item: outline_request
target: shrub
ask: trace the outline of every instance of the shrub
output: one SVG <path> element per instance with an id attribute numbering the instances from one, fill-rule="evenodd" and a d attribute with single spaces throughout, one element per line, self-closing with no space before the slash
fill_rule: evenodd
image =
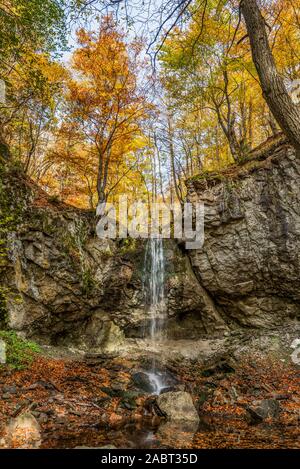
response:
<path id="1" fill-rule="evenodd" d="M 3 339 L 6 344 L 6 365 L 8 365 L 12 368 L 18 370 L 24 369 L 27 366 L 33 361 L 34 355 L 40 352 L 40 347 L 35 343 L 21 338 L 13 331 L 0 331 L 0 339 Z"/>

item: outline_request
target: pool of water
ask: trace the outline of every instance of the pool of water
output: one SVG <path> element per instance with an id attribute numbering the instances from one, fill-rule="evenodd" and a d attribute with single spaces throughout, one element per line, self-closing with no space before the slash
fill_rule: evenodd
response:
<path id="1" fill-rule="evenodd" d="M 206 416 L 202 418 L 199 424 L 193 424 L 181 422 L 172 422 L 164 421 L 160 423 L 145 419 L 138 423 L 129 423 L 121 428 L 107 429 L 86 428 L 81 430 L 69 428 L 63 428 L 43 436 L 42 448 L 76 448 L 80 447 L 99 448 L 112 445 L 121 449 L 172 449 L 181 448 L 197 449 L 228 448 L 300 448 L 299 435 L 299 430 L 297 426 L 289 426 L 261 424 L 256 426 L 250 426 L 241 419 L 234 419 L 218 418 Z"/>

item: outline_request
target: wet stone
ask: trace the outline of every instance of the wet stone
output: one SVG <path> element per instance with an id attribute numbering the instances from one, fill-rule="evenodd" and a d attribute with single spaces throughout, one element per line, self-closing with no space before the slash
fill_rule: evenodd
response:
<path id="1" fill-rule="evenodd" d="M 10 394 L 15 394 L 17 393 L 17 389 L 15 385 L 5 385 L 7 386 L 3 386 L 3 393 Z"/>
<path id="2" fill-rule="evenodd" d="M 144 372 L 137 372 L 132 376 L 132 380 L 135 386 L 140 389 L 148 393 L 149 393 L 153 392 L 153 385 L 148 374 Z"/>
<path id="3" fill-rule="evenodd" d="M 247 407 L 247 413 L 246 420 L 251 424 L 257 424 L 263 421 L 268 418 L 277 418 L 280 412 L 280 405 L 278 401 L 274 399 L 264 399 L 258 406 Z"/>

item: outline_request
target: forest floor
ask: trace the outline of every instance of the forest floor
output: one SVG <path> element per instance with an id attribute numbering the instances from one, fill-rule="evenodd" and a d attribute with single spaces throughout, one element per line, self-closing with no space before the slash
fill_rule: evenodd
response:
<path id="1" fill-rule="evenodd" d="M 200 426 L 195 429 L 181 428 L 153 414 L 151 403 L 154 398 L 136 388 L 132 375 L 143 366 L 142 361 L 121 357 L 84 361 L 69 359 L 58 359 L 37 355 L 31 365 L 24 370 L 14 371 L 4 366 L 0 367 L 0 438 L 4 436 L 6 426 L 11 419 L 27 411 L 34 415 L 41 428 L 41 448 L 101 447 L 112 444 L 118 448 L 143 447 L 166 448 L 300 448 L 299 428 L 300 420 L 300 368 L 271 354 L 266 356 L 259 353 L 242 355 L 238 360 L 223 358 L 212 366 L 204 367 L 196 360 L 175 360 L 167 365 L 169 370 L 192 396 L 200 417 Z M 274 417 L 255 421 L 247 409 L 253 408 L 265 399 L 278 402 L 279 414 Z M 30 441 L 24 441 L 25 435 L 16 433 L 10 441 L 10 447 L 30 447 Z"/>

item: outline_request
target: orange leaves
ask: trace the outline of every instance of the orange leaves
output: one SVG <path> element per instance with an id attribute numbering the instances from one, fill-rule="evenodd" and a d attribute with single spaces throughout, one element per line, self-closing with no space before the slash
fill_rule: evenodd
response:
<path id="1" fill-rule="evenodd" d="M 141 45 L 137 40 L 132 44 L 126 44 L 123 35 L 117 28 L 111 17 L 104 17 L 97 32 L 88 32 L 82 29 L 77 32 L 80 47 L 73 53 L 73 76 L 68 85 L 66 124 L 69 130 L 80 137 L 81 152 L 84 158 L 78 158 L 78 143 L 73 150 L 77 151 L 76 161 L 86 161 L 86 165 L 77 168 L 78 173 L 85 182 L 89 195 L 90 200 L 94 197 L 96 186 L 99 198 L 107 199 L 111 192 L 129 174 L 136 164 L 133 158 L 147 143 L 143 137 L 142 124 L 148 118 L 152 108 L 139 88 L 138 77 L 140 66 L 139 54 L 141 50 Z M 93 168 L 93 174 L 86 175 L 86 166 Z M 66 160 L 74 159 L 68 151 Z"/>
<path id="2" fill-rule="evenodd" d="M 140 58 L 142 43 L 138 39 L 129 44 L 124 35 L 118 28 L 110 16 L 103 17 L 96 33 L 80 29 L 77 34 L 79 47 L 73 53 L 71 70 L 66 71 L 57 63 L 49 64 L 46 57 L 38 56 L 39 62 L 49 89 L 57 85 L 62 93 L 57 93 L 49 104 L 53 109 L 53 115 L 42 116 L 43 120 L 47 117 L 47 142 L 41 149 L 35 145 L 34 150 L 39 154 L 32 156 L 31 138 L 29 144 L 28 166 L 32 175 L 46 191 L 63 201 L 80 207 L 94 209 L 99 198 L 106 201 L 114 196 L 118 190 L 127 191 L 145 190 L 142 159 L 150 158 L 143 150 L 149 145 L 149 139 L 144 135 L 143 127 L 153 110 L 153 106 L 147 101 L 144 90 L 140 89 L 140 78 L 146 71 L 145 60 Z M 43 128 L 38 125 L 38 130 Z"/>

